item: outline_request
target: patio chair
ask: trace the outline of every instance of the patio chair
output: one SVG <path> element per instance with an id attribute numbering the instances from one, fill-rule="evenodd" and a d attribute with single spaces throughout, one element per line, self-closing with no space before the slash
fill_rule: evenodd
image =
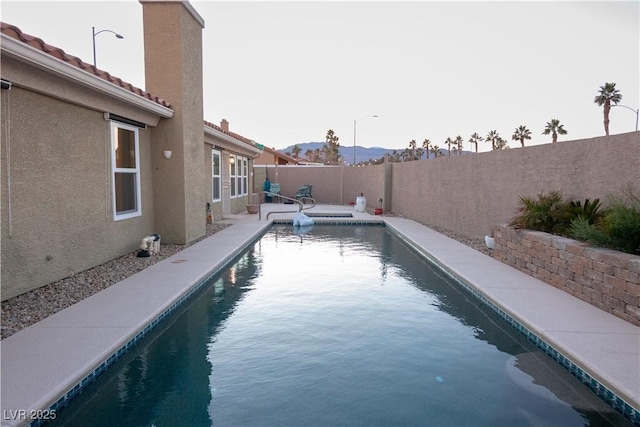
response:
<path id="1" fill-rule="evenodd" d="M 306 185 L 300 186 L 295 195 L 295 198 L 298 199 L 305 197 L 311 198 L 312 196 L 311 189 L 312 191 L 312 185 Z M 304 199 L 303 202 L 304 204 Z"/>
<path id="2" fill-rule="evenodd" d="M 276 196 L 281 194 L 280 185 L 279 183 L 271 183 L 270 190 L 271 193 L 273 193 L 273 199 L 274 203 L 279 203 L 280 201 L 280 197 Z"/>

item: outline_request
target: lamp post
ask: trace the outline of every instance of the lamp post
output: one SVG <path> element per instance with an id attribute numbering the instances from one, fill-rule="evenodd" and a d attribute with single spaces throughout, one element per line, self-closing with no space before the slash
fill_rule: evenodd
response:
<path id="1" fill-rule="evenodd" d="M 625 105 L 617 104 L 615 104 L 611 106 L 614 107 L 616 107 L 617 106 L 626 108 L 632 111 L 636 114 L 636 123 L 635 127 L 636 133 L 638 130 L 638 121 L 640 113 L 640 109 L 635 110 L 632 108 Z"/>
<path id="2" fill-rule="evenodd" d="M 95 68 L 96 66 L 96 47 L 95 40 L 97 35 L 103 32 L 109 32 L 113 34 L 119 39 L 125 38 L 121 35 L 111 30 L 106 29 L 95 32 L 95 27 L 92 27 L 93 50 L 93 51 L 93 64 Z"/>
<path id="3" fill-rule="evenodd" d="M 354 120 L 354 136 L 353 140 L 354 140 L 353 146 L 354 144 L 353 151 L 353 164 L 355 167 L 356 161 L 356 136 L 357 120 L 361 120 L 372 117 L 376 118 L 379 116 L 375 115 L 369 115 L 371 116 L 366 116 L 356 120 Z"/>

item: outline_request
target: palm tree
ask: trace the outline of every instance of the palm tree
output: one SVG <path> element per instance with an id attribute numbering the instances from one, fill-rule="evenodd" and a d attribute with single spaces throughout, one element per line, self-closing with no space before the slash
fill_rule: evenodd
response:
<path id="1" fill-rule="evenodd" d="M 298 145 L 299 144 L 295 144 L 292 148 L 292 152 L 295 159 L 299 159 L 299 155 L 302 150 Z"/>
<path id="2" fill-rule="evenodd" d="M 305 152 L 305 159 L 309 161 L 312 161 L 313 157 L 313 150 L 309 149 L 308 148 Z"/>
<path id="3" fill-rule="evenodd" d="M 543 135 L 547 135 L 552 134 L 552 143 L 556 143 L 557 141 L 558 134 L 563 135 L 568 133 L 563 127 L 560 123 L 558 119 L 553 119 L 549 122 L 547 122 L 546 126 L 543 132 Z"/>
<path id="4" fill-rule="evenodd" d="M 434 158 L 440 157 L 438 156 L 442 153 L 440 153 L 440 147 L 437 145 L 432 145 L 431 147 L 431 151 L 434 155 Z"/>
<path id="5" fill-rule="evenodd" d="M 491 142 L 492 146 L 492 150 L 496 150 L 496 143 L 500 138 L 499 133 L 495 130 L 491 130 L 485 138 L 485 141 L 490 142 Z"/>
<path id="6" fill-rule="evenodd" d="M 413 139 L 409 142 L 409 146 L 411 151 L 411 160 L 416 160 L 416 146 L 417 144 L 415 140 Z"/>
<path id="7" fill-rule="evenodd" d="M 515 129 L 513 136 L 512 134 L 512 140 L 519 141 L 520 141 L 521 145 L 523 148 L 525 147 L 524 140 L 530 140 L 531 138 L 531 133 L 529 129 L 528 130 L 526 126 L 522 125 Z"/>
<path id="8" fill-rule="evenodd" d="M 609 114 L 612 102 L 615 105 L 621 102 L 622 96 L 619 92 L 615 87 L 616 83 L 605 83 L 605 85 L 599 87 L 599 95 L 595 96 L 594 103 L 604 107 L 603 111 L 604 115 L 604 123 L 605 133 L 607 137 L 609 134 Z"/>
<path id="9" fill-rule="evenodd" d="M 473 133 L 470 138 L 468 142 L 475 144 L 475 152 L 478 153 L 478 142 L 484 141 L 483 140 L 483 138 L 479 135 L 477 133 Z"/>
<path id="10" fill-rule="evenodd" d="M 446 141 L 445 142 L 448 146 L 448 156 L 452 155 L 451 154 L 451 144 L 454 143 L 454 140 L 449 137 L 448 137 Z"/>
<path id="11" fill-rule="evenodd" d="M 457 146 L 457 154 L 460 155 L 462 154 L 462 150 L 463 140 L 461 136 L 460 135 L 456 137 L 455 142 Z"/>
<path id="12" fill-rule="evenodd" d="M 427 155 L 427 159 L 429 159 L 429 147 L 431 143 L 429 139 L 424 139 L 423 143 L 422 144 L 423 149 L 425 150 Z"/>

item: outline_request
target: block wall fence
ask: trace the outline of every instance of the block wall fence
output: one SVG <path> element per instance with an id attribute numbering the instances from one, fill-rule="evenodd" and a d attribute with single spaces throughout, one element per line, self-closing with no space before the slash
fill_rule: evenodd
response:
<path id="1" fill-rule="evenodd" d="M 347 204 L 362 193 L 366 196 L 368 208 L 379 207 L 378 199 L 382 197 L 384 209 L 421 223 L 453 230 L 474 237 L 487 235 L 495 224 L 508 223 L 515 213 L 519 196 L 535 196 L 540 193 L 555 190 L 575 199 L 598 198 L 604 202 L 608 195 L 618 193 L 630 183 L 640 190 L 640 131 L 616 135 L 473 154 L 399 163 L 388 163 L 361 167 L 339 166 L 255 166 L 263 176 L 266 167 L 271 181 L 280 183 L 282 195 L 294 195 L 298 187 L 307 184 L 313 185 L 313 195 L 319 203 Z M 262 181 L 256 181 L 257 186 L 262 186 Z"/>

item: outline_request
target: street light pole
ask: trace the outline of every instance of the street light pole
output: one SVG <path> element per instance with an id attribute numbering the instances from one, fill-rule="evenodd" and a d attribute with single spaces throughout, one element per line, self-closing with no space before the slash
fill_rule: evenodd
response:
<path id="1" fill-rule="evenodd" d="M 614 107 L 616 107 L 617 106 L 626 108 L 632 111 L 636 114 L 636 123 L 635 127 L 636 133 L 638 130 L 638 121 L 640 114 L 640 109 L 635 110 L 632 108 L 625 105 L 617 104 L 615 104 L 611 106 Z"/>
<path id="2" fill-rule="evenodd" d="M 97 66 L 96 61 L 96 47 L 95 40 L 97 35 L 103 32 L 109 32 L 113 34 L 119 39 L 125 38 L 121 35 L 111 30 L 106 29 L 98 31 L 98 32 L 95 31 L 95 27 L 92 27 L 92 31 L 93 51 L 93 64 L 95 68 Z"/>
<path id="3" fill-rule="evenodd" d="M 354 121 L 354 134 L 353 141 L 354 139 L 353 148 L 353 164 L 355 167 L 356 161 L 356 136 L 357 120 L 355 120 Z M 377 119 L 378 115 L 369 115 L 371 116 L 366 116 L 362 118 L 358 119 L 359 120 L 363 120 L 363 119 L 372 117 Z"/>

